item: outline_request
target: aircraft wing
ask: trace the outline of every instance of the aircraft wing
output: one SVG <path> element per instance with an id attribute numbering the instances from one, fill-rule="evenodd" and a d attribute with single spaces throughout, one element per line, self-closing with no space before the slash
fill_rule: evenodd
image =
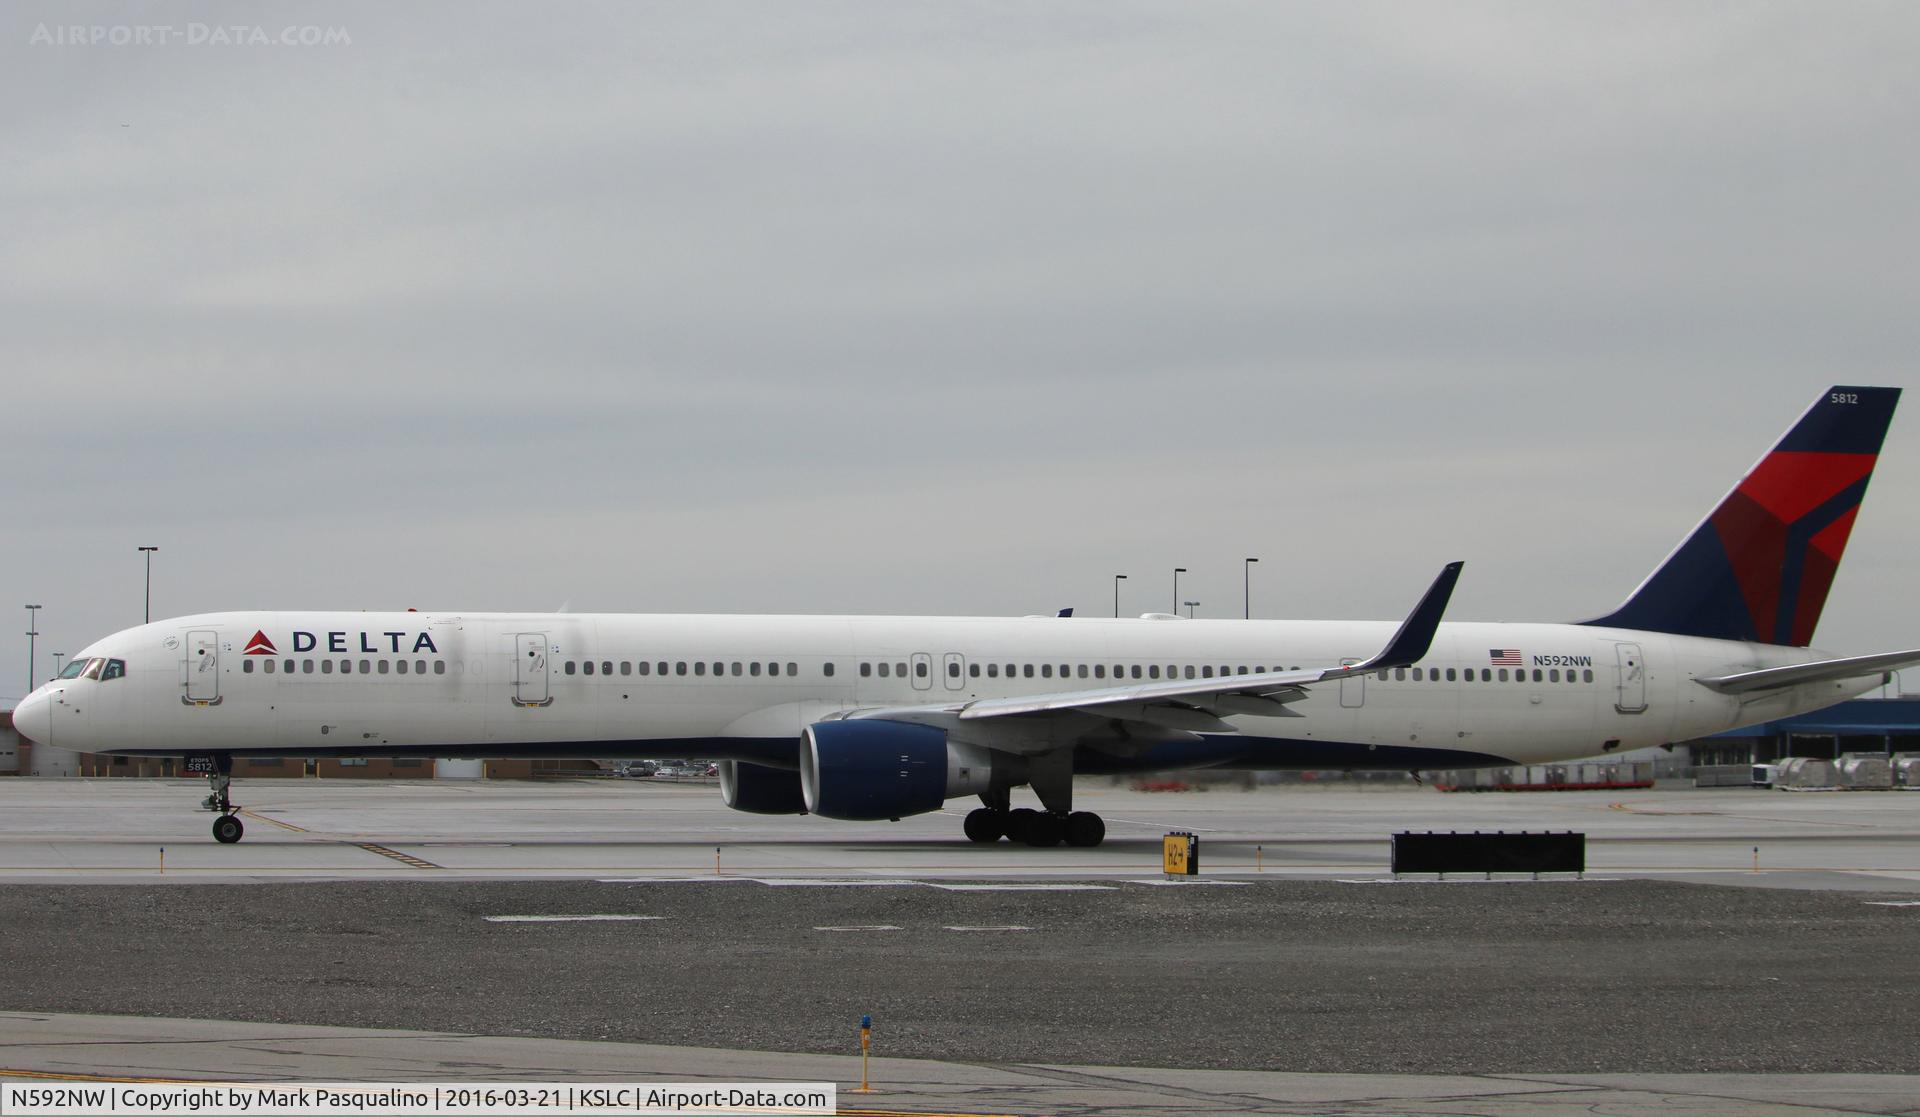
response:
<path id="1" fill-rule="evenodd" d="M 1920 662 L 1920 650 L 1904 651 L 1826 660 L 1743 672 L 1724 676 L 1695 679 L 1699 684 L 1722 694 L 1740 694 L 1803 684 L 1853 678 L 1890 671 Z"/>
<path id="2" fill-rule="evenodd" d="M 1142 716 L 1149 707 L 1187 707 L 1204 717 L 1217 713 L 1283 717 L 1299 715 L 1285 706 L 1306 696 L 1306 687 L 1362 674 L 1411 665 L 1426 655 L 1464 563 L 1448 563 L 1383 649 L 1374 656 L 1355 664 L 1189 680 L 1175 680 L 927 706 L 868 710 L 849 714 L 849 718 L 921 721 L 930 713 L 968 721 L 1074 712 L 1132 720 L 1163 722 L 1162 717 Z"/>

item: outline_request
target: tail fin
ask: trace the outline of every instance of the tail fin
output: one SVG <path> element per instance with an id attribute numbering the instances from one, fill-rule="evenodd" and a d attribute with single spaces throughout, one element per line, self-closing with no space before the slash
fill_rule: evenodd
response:
<path id="1" fill-rule="evenodd" d="M 1900 394 L 1897 388 L 1836 386 L 1821 395 L 1799 421 L 1615 612 L 1584 624 L 1793 646 L 1809 645 Z"/>

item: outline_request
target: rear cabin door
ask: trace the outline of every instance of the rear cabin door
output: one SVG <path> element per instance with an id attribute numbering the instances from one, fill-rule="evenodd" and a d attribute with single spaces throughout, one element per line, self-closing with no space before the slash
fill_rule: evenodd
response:
<path id="1" fill-rule="evenodd" d="M 520 706 L 544 707 L 552 701 L 549 688 L 548 650 L 546 636 L 541 633 L 522 633 L 516 635 L 514 704 Z"/>
<path id="2" fill-rule="evenodd" d="M 211 631 L 192 631 L 187 634 L 185 645 L 186 701 L 198 704 L 211 704 L 218 700 L 219 656 L 218 634 Z"/>
<path id="3" fill-rule="evenodd" d="M 1616 711 L 1623 713 L 1635 714 L 1645 712 L 1648 707 L 1646 691 L 1646 674 L 1641 645 L 1632 643 L 1616 643 L 1617 669 L 1617 688 Z"/>

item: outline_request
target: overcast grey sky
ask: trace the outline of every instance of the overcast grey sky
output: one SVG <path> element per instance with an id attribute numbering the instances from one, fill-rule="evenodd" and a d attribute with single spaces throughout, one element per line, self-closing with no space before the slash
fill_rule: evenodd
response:
<path id="1" fill-rule="evenodd" d="M 1458 619 L 1578 619 L 1614 606 L 1828 383 L 1907 383 L 1919 348 L 1920 8 L 1907 3 L 1689 4 L 782 3 L 693 4 L 10 4 L 0 12 L 0 329 L 7 370 L 0 609 L 41 603 L 41 661 L 141 619 L 141 544 L 155 544 L 154 615 L 237 608 L 954 613 L 1110 612 L 1113 573 L 1128 573 L 1124 612 L 1169 608 L 1174 565 L 1203 616 L 1240 613 L 1241 558 L 1253 555 L 1256 616 L 1397 618 L 1447 559 L 1469 562 L 1451 614 Z M 1911 564 L 1920 547 L 1920 399 L 1896 422 L 1818 636 L 1820 645 L 1857 652 L 1920 646 Z M 25 685 L 25 635 L 0 658 L 0 697 Z"/>

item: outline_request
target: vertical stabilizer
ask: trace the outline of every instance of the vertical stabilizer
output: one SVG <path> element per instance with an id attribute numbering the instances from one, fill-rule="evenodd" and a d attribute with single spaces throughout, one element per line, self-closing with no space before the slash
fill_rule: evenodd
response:
<path id="1" fill-rule="evenodd" d="M 1901 392 L 1896 388 L 1836 386 L 1823 393 L 1797 423 L 1616 611 L 1586 624 L 1793 646 L 1809 645 Z"/>

